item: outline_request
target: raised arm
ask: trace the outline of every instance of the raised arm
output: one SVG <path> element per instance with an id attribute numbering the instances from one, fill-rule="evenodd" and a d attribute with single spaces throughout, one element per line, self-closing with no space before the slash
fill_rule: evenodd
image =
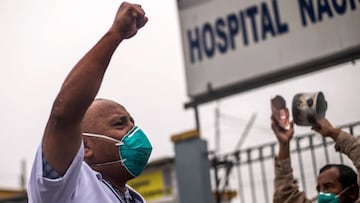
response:
<path id="1" fill-rule="evenodd" d="M 294 126 L 293 122 L 290 122 L 290 128 L 287 130 L 281 127 L 280 125 L 272 115 L 271 119 L 272 123 L 271 124 L 272 129 L 277 138 L 279 146 L 279 149 L 277 157 L 278 160 L 282 160 L 290 158 L 290 148 L 289 144 L 291 139 L 292 139 L 294 132 Z"/>
<path id="2" fill-rule="evenodd" d="M 300 192 L 298 186 L 294 183 L 293 170 L 291 166 L 290 147 L 290 140 L 292 139 L 294 132 L 294 124 L 291 120 L 289 129 L 285 129 L 281 127 L 274 117 L 272 117 L 272 124 L 271 126 L 277 138 L 279 146 L 278 154 L 275 160 L 274 166 L 275 170 L 274 186 L 273 203 L 288 203 L 297 202 L 306 203 L 311 202 L 306 199 L 304 192 Z"/>
<path id="3" fill-rule="evenodd" d="M 43 152 L 45 157 L 48 162 L 60 175 L 64 175 L 81 145 L 81 122 L 85 113 L 97 94 L 101 84 L 103 77 L 114 52 L 122 40 L 130 38 L 134 36 L 140 28 L 144 26 L 148 20 L 140 5 L 125 3 L 121 4 L 117 12 L 113 24 L 109 30 L 98 42 L 75 66 L 68 75 L 63 84 L 59 93 L 54 101 L 50 116 L 45 129 L 43 140 Z"/>
<path id="4" fill-rule="evenodd" d="M 356 168 L 358 176 L 359 176 L 360 172 L 360 141 L 357 137 L 350 134 L 344 131 L 339 128 L 333 127 L 333 125 L 326 119 L 321 119 L 317 121 L 318 125 L 312 128 L 314 130 L 321 134 L 322 136 L 331 138 L 336 142 L 335 147 L 336 151 L 340 152 L 348 156 L 349 158 L 353 163 Z M 357 199 L 356 203 L 360 202 L 359 192 L 360 180 L 358 177 L 357 181 L 357 185 L 355 189 L 357 189 L 357 192 L 353 193 L 354 197 L 357 198 Z"/>
<path id="5" fill-rule="evenodd" d="M 317 121 L 317 125 L 312 127 L 312 131 L 313 130 L 319 133 L 323 136 L 325 137 L 329 137 L 336 141 L 338 136 L 340 135 L 341 129 L 333 127 L 331 123 L 326 119 L 320 119 Z"/>

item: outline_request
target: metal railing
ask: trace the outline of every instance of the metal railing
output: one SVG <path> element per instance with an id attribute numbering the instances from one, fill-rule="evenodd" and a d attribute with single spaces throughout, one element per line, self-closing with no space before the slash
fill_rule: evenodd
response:
<path id="1" fill-rule="evenodd" d="M 223 194 L 229 191 L 235 190 L 237 194 L 236 199 L 225 198 L 221 195 L 215 195 L 216 203 L 234 202 L 247 203 L 268 203 L 272 202 L 274 171 L 274 158 L 277 154 L 277 142 L 273 142 L 237 151 L 232 153 L 214 156 L 209 155 L 212 163 L 212 170 L 211 172 L 213 179 L 212 185 L 217 194 Z M 347 156 L 337 152 L 333 149 L 334 143 L 330 138 L 325 138 L 314 133 L 300 135 L 295 135 L 290 143 L 292 167 L 293 167 L 295 180 L 301 190 L 305 192 L 308 197 L 316 197 L 317 193 L 315 187 L 319 169 L 323 166 L 329 163 L 339 163 L 348 165 L 352 167 L 354 166 Z M 360 132 L 360 121 L 344 125 L 338 127 L 352 135 L 359 136 Z"/>

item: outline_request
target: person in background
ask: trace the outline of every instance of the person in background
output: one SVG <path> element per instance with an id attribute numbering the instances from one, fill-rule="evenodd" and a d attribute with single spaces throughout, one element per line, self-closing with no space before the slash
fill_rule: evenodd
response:
<path id="1" fill-rule="evenodd" d="M 312 130 L 316 131 L 322 136 L 329 137 L 335 141 L 335 149 L 340 152 L 348 156 L 352 161 L 357 170 L 357 174 L 353 169 L 348 166 L 340 164 L 330 164 L 321 168 L 318 176 L 316 188 L 318 192 L 318 203 L 360 203 L 359 192 L 359 184 L 357 175 L 360 169 L 360 141 L 355 137 L 345 132 L 338 128 L 333 127 L 327 119 L 324 118 L 317 120 L 317 126 L 312 127 Z M 272 115 L 271 122 L 272 120 L 271 127 L 277 138 L 279 146 L 278 156 L 275 159 L 275 171 L 274 186 L 273 203 L 311 203 L 312 201 L 305 196 L 307 195 L 300 191 L 298 187 L 294 182 L 293 171 L 291 166 L 290 147 L 290 140 L 292 139 L 294 132 L 294 123 L 290 121 L 290 127 L 288 130 L 281 127 L 274 117 Z"/>
<path id="2" fill-rule="evenodd" d="M 145 202 L 141 195 L 126 185 L 127 181 L 139 175 L 144 169 L 152 151 L 152 147 L 146 135 L 135 123 L 129 112 L 122 105 L 107 99 L 95 99 L 112 56 L 119 45 L 122 41 L 133 37 L 148 21 L 144 11 L 140 5 L 123 2 L 119 7 L 112 25 L 104 35 L 73 68 L 66 78 L 53 104 L 51 111 L 43 136 L 42 141 L 37 151 L 32 169 L 28 187 L 28 197 L 30 203 L 111 203 L 115 202 L 128 203 L 141 203 Z"/>

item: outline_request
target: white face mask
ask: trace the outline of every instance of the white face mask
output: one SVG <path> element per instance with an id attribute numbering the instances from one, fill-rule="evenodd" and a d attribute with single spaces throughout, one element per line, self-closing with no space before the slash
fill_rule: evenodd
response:
<path id="1" fill-rule="evenodd" d="M 135 177 L 140 175 L 145 168 L 149 158 L 151 154 L 152 148 L 151 144 L 144 132 L 137 126 L 136 126 L 130 130 L 122 139 L 123 140 L 118 140 L 108 136 L 99 134 L 87 133 L 83 133 L 84 136 L 96 137 L 101 138 L 107 139 L 115 142 L 115 146 L 119 147 L 119 154 L 120 160 L 96 164 L 94 164 L 99 166 L 103 165 L 107 165 L 117 163 L 121 163 L 124 167 L 131 175 Z"/>

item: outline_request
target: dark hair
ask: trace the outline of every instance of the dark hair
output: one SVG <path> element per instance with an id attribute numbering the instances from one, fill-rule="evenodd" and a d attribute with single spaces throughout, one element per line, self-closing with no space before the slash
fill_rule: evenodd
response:
<path id="1" fill-rule="evenodd" d="M 320 169 L 320 174 L 325 171 L 333 167 L 337 168 L 339 172 L 340 176 L 339 175 L 339 180 L 342 186 L 342 189 L 344 189 L 352 185 L 353 185 L 356 187 L 356 191 L 359 191 L 359 186 L 357 182 L 357 175 L 355 171 L 351 168 L 348 166 L 341 164 L 330 164 L 326 165 Z"/>

